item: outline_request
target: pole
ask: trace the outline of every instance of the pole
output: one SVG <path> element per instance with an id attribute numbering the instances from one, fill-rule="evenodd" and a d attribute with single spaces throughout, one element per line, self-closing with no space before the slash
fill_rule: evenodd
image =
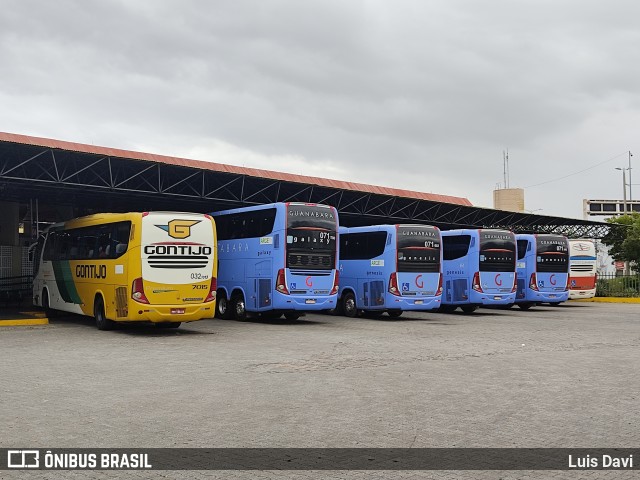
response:
<path id="1" fill-rule="evenodd" d="M 627 213 L 627 206 L 626 187 L 626 175 L 625 170 L 627 169 L 622 168 L 623 180 L 623 207 L 624 215 L 628 214 Z"/>
<path id="2" fill-rule="evenodd" d="M 632 189 L 631 170 L 631 160 L 632 154 L 630 150 L 628 153 L 628 158 L 629 166 L 628 164 L 629 176 L 629 183 L 628 181 L 629 187 L 629 199 L 631 203 L 632 201 Z"/>

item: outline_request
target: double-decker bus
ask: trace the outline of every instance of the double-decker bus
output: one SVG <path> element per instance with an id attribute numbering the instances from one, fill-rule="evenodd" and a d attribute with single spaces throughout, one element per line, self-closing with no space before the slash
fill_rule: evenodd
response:
<path id="1" fill-rule="evenodd" d="M 555 305 L 568 300 L 569 262 L 569 246 L 567 238 L 561 235 L 545 234 L 518 234 L 516 237 L 518 254 L 517 263 L 517 287 L 515 303 L 522 309 L 527 309 L 538 303 L 548 303 Z"/>
<path id="2" fill-rule="evenodd" d="M 287 319 L 297 319 L 304 311 L 333 310 L 336 305 L 338 286 L 338 273 L 336 268 L 338 249 L 338 214 L 334 207 L 317 204 L 293 203 L 270 204 L 213 212 L 218 232 L 218 255 L 219 259 L 217 303 L 217 314 L 218 318 L 245 320 L 248 315 L 274 317 L 284 314 Z"/>
<path id="3" fill-rule="evenodd" d="M 41 237 L 35 250 L 33 303 L 48 311 L 55 310 L 93 316 L 99 330 L 112 330 L 118 322 L 153 322 L 159 327 L 176 328 L 182 323 L 213 317 L 215 312 L 216 278 L 216 249 L 215 226 L 212 218 L 207 215 L 173 212 L 145 212 L 141 213 L 108 213 L 91 215 L 52 225 Z"/>
<path id="4" fill-rule="evenodd" d="M 592 240 L 578 239 L 569 239 L 570 255 L 570 262 L 569 299 L 587 298 L 591 298 L 595 297 L 596 289 L 597 275 L 596 271 L 597 265 L 596 245 Z"/>
<path id="5" fill-rule="evenodd" d="M 430 310 L 439 308 L 442 290 L 441 258 L 441 241 L 440 232 L 437 227 L 422 225 L 379 225 L 348 228 L 340 227 L 340 268 L 339 312 L 349 317 L 356 317 L 361 311 L 370 316 L 377 316 L 386 311 L 390 317 L 398 317 L 406 310 Z"/>
<path id="6" fill-rule="evenodd" d="M 466 313 L 470 313 L 483 305 L 509 305 L 515 303 L 516 287 L 516 242 L 514 233 L 506 230 L 476 229 L 442 231 L 443 243 L 443 259 L 444 289 L 441 311 L 452 311 L 459 307 Z"/>

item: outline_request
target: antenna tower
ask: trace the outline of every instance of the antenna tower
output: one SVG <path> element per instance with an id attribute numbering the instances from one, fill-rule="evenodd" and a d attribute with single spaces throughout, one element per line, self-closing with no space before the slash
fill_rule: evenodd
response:
<path id="1" fill-rule="evenodd" d="M 504 185 L 507 190 L 509 187 L 509 159 L 508 148 L 507 150 L 503 150 L 503 173 Z"/>

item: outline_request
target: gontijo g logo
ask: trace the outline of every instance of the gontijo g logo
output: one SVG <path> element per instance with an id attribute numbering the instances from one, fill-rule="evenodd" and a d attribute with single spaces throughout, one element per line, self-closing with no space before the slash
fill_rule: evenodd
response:
<path id="1" fill-rule="evenodd" d="M 191 234 L 191 227 L 200 222 L 200 220 L 193 220 L 175 219 L 170 221 L 169 221 L 167 225 L 155 225 L 159 228 L 165 231 L 173 238 L 177 239 L 181 239 L 188 238 Z"/>

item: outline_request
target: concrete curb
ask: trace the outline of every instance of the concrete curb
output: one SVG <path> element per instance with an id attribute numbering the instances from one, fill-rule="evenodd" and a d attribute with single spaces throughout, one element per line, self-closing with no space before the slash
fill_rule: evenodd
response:
<path id="1" fill-rule="evenodd" d="M 583 299 L 576 299 L 570 301 L 583 302 L 606 303 L 617 303 L 640 304 L 640 298 L 614 297 L 593 297 L 595 298 Z"/>
<path id="2" fill-rule="evenodd" d="M 0 327 L 7 326 L 21 326 L 44 325 L 50 324 L 48 318 L 31 318 L 27 319 L 12 319 L 0 320 Z"/>

